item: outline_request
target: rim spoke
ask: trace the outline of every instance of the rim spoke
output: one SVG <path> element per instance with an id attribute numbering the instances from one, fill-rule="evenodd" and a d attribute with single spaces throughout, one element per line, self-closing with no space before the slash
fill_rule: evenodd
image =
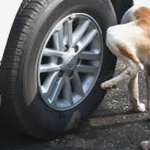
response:
<path id="1" fill-rule="evenodd" d="M 75 92 L 82 96 L 86 95 L 85 94 L 83 90 L 82 83 L 79 75 L 76 69 L 74 72 L 73 84 Z"/>
<path id="2" fill-rule="evenodd" d="M 57 101 L 55 100 L 57 100 L 64 85 L 64 77 L 62 77 L 57 83 L 55 86 L 55 90 L 54 88 L 53 93 L 50 99 L 50 103 L 53 103 Z"/>
<path id="3" fill-rule="evenodd" d="M 50 64 L 44 64 L 40 65 L 39 71 L 41 72 L 39 73 L 45 73 L 57 71 L 61 69 L 60 65 Z"/>
<path id="4" fill-rule="evenodd" d="M 67 20 L 67 23 L 66 21 L 64 25 L 65 31 L 65 35 L 67 39 L 67 42 L 66 42 L 69 46 L 70 48 L 72 44 L 72 40 L 73 28 L 73 20 L 72 19 L 70 20 L 71 19 Z"/>
<path id="5" fill-rule="evenodd" d="M 65 84 L 64 89 L 63 93 L 64 91 L 64 96 L 68 102 L 70 102 L 72 105 L 74 103 L 72 98 L 73 98 L 72 88 L 71 85 L 70 80 L 68 76 L 65 77 Z"/>
<path id="6" fill-rule="evenodd" d="M 77 71 L 83 73 L 96 73 L 98 69 L 98 68 L 94 66 L 82 65 L 78 65 L 77 67 Z"/>
<path id="7" fill-rule="evenodd" d="M 90 44 L 98 32 L 95 28 L 94 30 L 91 31 L 84 36 L 77 44 L 79 47 L 79 53 L 81 51 Z"/>
<path id="8" fill-rule="evenodd" d="M 91 22 L 92 21 L 88 20 L 82 23 L 82 24 L 77 27 L 73 34 L 73 46 L 76 45 L 77 42 L 79 41 L 86 31 Z"/>
<path id="9" fill-rule="evenodd" d="M 101 57 L 100 54 L 97 54 L 93 52 L 87 52 L 85 51 L 81 53 L 80 52 L 79 57 L 80 59 L 91 60 L 100 60 Z"/>
<path id="10" fill-rule="evenodd" d="M 63 51 L 64 47 L 63 46 L 64 35 L 63 30 L 63 26 L 62 25 L 58 27 L 60 28 L 58 29 L 57 29 L 53 36 L 54 36 L 54 46 L 57 50 L 62 51 Z"/>
<path id="11" fill-rule="evenodd" d="M 52 91 L 52 90 L 59 79 L 58 77 L 59 73 L 60 72 L 56 72 L 54 73 L 48 77 L 47 78 L 42 86 L 43 90 L 42 89 L 43 95 L 43 96 L 46 100 L 47 99 L 49 98 Z"/>
<path id="12" fill-rule="evenodd" d="M 57 57 L 61 57 L 65 54 L 63 52 L 54 50 L 49 48 L 45 48 L 43 51 L 43 56 L 46 56 L 51 57 L 52 56 Z"/>

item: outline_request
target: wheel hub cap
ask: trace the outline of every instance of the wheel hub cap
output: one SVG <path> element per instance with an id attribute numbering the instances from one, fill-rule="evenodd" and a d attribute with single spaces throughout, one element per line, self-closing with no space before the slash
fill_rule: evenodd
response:
<path id="1" fill-rule="evenodd" d="M 38 69 L 38 80 L 39 90 L 42 98 L 47 105 L 51 108 L 58 111 L 65 111 L 71 109 L 79 104 L 88 96 L 96 82 L 101 68 L 103 53 L 103 43 L 101 31 L 96 21 L 90 16 L 86 14 L 82 13 L 76 13 L 69 15 L 58 22 L 54 27 L 48 34 L 45 39 L 43 48 L 41 49 L 41 53 L 39 54 Z"/>
<path id="2" fill-rule="evenodd" d="M 77 65 L 78 59 L 78 55 L 70 55 L 70 56 L 66 58 L 68 59 L 64 62 L 66 62 L 66 66 L 63 68 L 64 70 L 69 71 L 74 70 Z"/>

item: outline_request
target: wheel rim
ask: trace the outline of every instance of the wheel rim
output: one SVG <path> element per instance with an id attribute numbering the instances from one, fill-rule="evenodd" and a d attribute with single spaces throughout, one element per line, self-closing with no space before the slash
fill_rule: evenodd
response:
<path id="1" fill-rule="evenodd" d="M 100 28 L 95 20 L 90 16 L 86 14 L 80 13 L 76 13 L 69 15 L 58 22 L 56 26 L 50 32 L 44 41 L 39 58 L 38 67 L 38 80 L 39 90 L 42 98 L 47 105 L 51 108 L 58 111 L 65 111 L 71 109 L 81 103 L 85 99 L 92 89 L 95 84 L 98 77 L 100 71 L 103 58 L 103 46 L 102 33 Z"/>

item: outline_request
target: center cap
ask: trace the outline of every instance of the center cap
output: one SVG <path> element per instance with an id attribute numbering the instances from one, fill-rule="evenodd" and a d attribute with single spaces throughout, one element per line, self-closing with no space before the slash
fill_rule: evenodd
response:
<path id="1" fill-rule="evenodd" d="M 78 59 L 78 56 L 74 55 L 73 55 L 70 57 L 69 58 L 67 65 L 67 70 L 72 70 L 76 67 Z"/>

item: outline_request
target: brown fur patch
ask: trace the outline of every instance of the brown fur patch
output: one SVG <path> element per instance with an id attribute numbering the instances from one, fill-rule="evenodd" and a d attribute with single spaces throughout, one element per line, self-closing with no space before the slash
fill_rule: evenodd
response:
<path id="1" fill-rule="evenodd" d="M 137 45 L 140 45 L 138 46 L 142 48 L 139 49 L 145 50 L 142 52 L 146 51 L 147 54 L 150 52 L 150 43 L 149 45 L 150 39 L 150 8 L 146 7 L 140 7 L 140 8 L 136 10 L 134 14 L 137 20 L 135 21 L 136 25 L 142 28 L 143 29 L 143 33 L 144 37 L 141 36 L 139 40 L 137 40 Z M 145 56 L 143 56 L 140 57 L 144 57 L 142 58 L 141 58 L 143 62 L 143 59 L 145 57 L 145 58 L 148 56 L 143 54 L 141 54 Z"/>
<path id="2" fill-rule="evenodd" d="M 121 53 L 131 60 L 137 64 L 140 64 L 140 62 L 136 55 L 135 55 L 132 53 L 131 53 L 130 49 L 126 46 L 122 44 L 118 44 L 116 45 L 120 52 Z"/>
<path id="3" fill-rule="evenodd" d="M 143 7 L 138 8 L 134 13 L 134 15 L 137 21 L 136 20 L 136 25 L 137 25 L 144 28 L 145 27 L 146 27 L 150 26 L 150 8 L 146 7 L 143 6 Z"/>
<path id="4" fill-rule="evenodd" d="M 142 6 L 142 7 L 139 8 L 135 11 L 134 16 L 135 16 L 137 20 L 150 17 L 150 8 Z"/>
<path id="5" fill-rule="evenodd" d="M 143 28 L 147 30 L 150 30 L 150 17 L 146 18 L 143 18 L 136 21 L 136 25 Z"/>
<path id="6" fill-rule="evenodd" d="M 138 57 L 143 64 L 149 63 L 150 61 L 150 39 L 147 37 L 144 38 L 142 35 L 138 40 L 137 38 L 136 44 L 138 48 L 138 49 L 137 53 Z"/>

